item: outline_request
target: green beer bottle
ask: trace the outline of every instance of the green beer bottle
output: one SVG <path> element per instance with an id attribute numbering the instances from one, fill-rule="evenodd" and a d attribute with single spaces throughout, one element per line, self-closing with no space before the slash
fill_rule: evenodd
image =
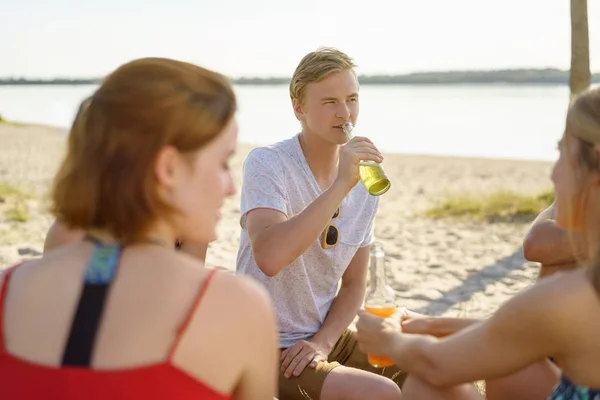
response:
<path id="1" fill-rule="evenodd" d="M 385 173 L 381 164 L 371 161 L 360 161 L 359 171 L 361 180 L 367 191 L 374 196 L 379 196 L 387 192 L 391 186 L 391 182 Z M 356 135 L 353 133 L 354 127 L 350 121 L 343 125 L 343 129 L 349 141 Z"/>

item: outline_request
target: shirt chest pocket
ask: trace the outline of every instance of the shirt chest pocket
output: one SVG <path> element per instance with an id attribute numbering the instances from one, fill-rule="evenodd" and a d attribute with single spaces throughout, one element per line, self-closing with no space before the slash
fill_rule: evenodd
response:
<path id="1" fill-rule="evenodd" d="M 330 223 L 337 227 L 338 233 L 338 242 L 340 242 L 350 246 L 359 246 L 365 239 L 369 232 L 371 221 L 363 216 L 364 220 L 360 221 L 355 219 L 350 221 L 340 219 L 339 221 L 334 220 Z"/>

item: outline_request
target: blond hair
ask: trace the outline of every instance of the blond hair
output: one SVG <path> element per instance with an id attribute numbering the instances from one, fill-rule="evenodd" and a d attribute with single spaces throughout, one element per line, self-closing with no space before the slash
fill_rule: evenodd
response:
<path id="1" fill-rule="evenodd" d="M 574 216 L 586 212 L 589 200 L 590 184 L 585 182 L 587 176 L 591 173 L 598 173 L 599 160 L 594 147 L 600 143 L 600 87 L 585 92 L 573 99 L 568 110 L 566 126 L 566 135 L 577 140 L 577 162 L 570 165 L 577 165 L 578 175 L 581 179 L 580 185 L 579 204 L 570 204 L 570 216 Z M 592 231 L 587 232 L 587 244 L 591 264 L 590 275 L 595 290 L 600 294 L 600 237 L 600 221 L 596 221 L 596 225 Z"/>
<path id="2" fill-rule="evenodd" d="M 292 77 L 289 90 L 291 99 L 303 103 L 306 87 L 310 83 L 317 82 L 323 79 L 330 74 L 347 70 L 354 72 L 356 65 L 353 60 L 346 54 L 334 48 L 326 47 L 322 47 L 304 56 L 298 65 Z"/>

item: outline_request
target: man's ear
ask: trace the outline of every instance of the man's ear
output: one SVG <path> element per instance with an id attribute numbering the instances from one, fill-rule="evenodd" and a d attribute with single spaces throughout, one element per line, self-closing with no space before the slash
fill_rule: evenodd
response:
<path id="1" fill-rule="evenodd" d="M 297 99 L 293 99 L 292 102 L 294 113 L 296 117 L 299 121 L 303 121 L 304 119 L 304 113 L 302 109 L 302 105 L 300 101 Z"/>

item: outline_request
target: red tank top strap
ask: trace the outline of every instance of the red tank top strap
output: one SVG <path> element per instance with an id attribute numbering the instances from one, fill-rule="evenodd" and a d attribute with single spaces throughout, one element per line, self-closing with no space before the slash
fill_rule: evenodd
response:
<path id="1" fill-rule="evenodd" d="M 0 288 L 0 354 L 5 353 L 4 336 L 4 304 L 10 278 L 16 267 L 22 263 L 20 263 L 6 269 Z"/>
<path id="2" fill-rule="evenodd" d="M 201 286 L 193 303 L 184 320 L 178 328 L 177 332 L 176 337 L 169 351 L 168 356 L 168 360 L 170 361 L 174 353 L 177 348 L 180 341 L 181 337 L 186 330 L 191 320 L 207 289 L 210 283 L 218 270 L 210 270 L 207 275 Z"/>

